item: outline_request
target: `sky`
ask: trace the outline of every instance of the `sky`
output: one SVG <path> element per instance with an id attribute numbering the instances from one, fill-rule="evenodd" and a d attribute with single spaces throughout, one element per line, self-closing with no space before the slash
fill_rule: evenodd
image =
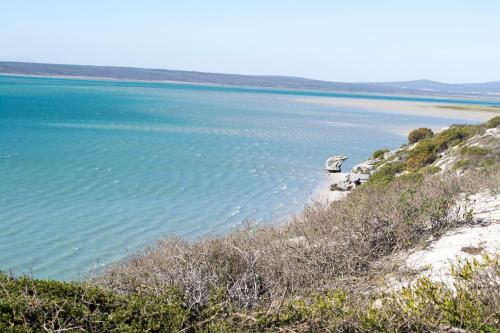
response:
<path id="1" fill-rule="evenodd" d="M 266 0 L 233 1 L 105 0 L 0 0 L 0 61 L 19 61 L 141 67 L 228 73 L 298 76 L 333 81 L 361 82 L 429 79 L 452 83 L 492 81 L 500 81 L 500 0 L 421 0 L 417 1 L 361 0 L 318 0 L 300 1 Z"/>

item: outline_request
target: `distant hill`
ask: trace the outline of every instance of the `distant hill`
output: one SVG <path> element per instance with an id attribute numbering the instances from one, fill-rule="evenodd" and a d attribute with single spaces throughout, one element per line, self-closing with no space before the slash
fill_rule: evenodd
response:
<path id="1" fill-rule="evenodd" d="M 128 67 L 121 67 L 32 63 L 18 62 L 0 62 L 0 74 L 12 74 L 54 76 L 87 77 L 123 80 L 154 81 L 169 81 L 225 85 L 233 85 L 257 87 L 335 91 L 381 93 L 396 93 L 448 95 L 467 94 L 478 96 L 500 96 L 500 82 L 495 82 L 464 84 L 449 84 L 426 80 L 393 82 L 351 83 L 323 81 L 298 77 L 257 75 L 247 75 L 212 73 L 159 69 L 151 69 Z"/>
<path id="2" fill-rule="evenodd" d="M 428 80 L 415 80 L 413 81 L 407 81 L 376 83 L 371 83 L 371 84 L 379 87 L 383 87 L 397 89 L 423 90 L 444 92 L 457 93 L 500 93 L 500 81 L 477 83 L 466 83 L 452 84 L 444 83 Z"/>

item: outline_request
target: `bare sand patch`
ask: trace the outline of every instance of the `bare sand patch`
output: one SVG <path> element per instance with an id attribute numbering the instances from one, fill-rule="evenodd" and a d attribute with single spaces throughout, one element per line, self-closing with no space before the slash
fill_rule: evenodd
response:
<path id="1" fill-rule="evenodd" d="M 432 117 L 461 119 L 462 120 L 482 122 L 500 114 L 500 107 L 469 104 L 459 104 L 435 102 L 421 102 L 411 101 L 389 100 L 361 98 L 322 97 L 321 97 L 301 97 L 295 100 L 302 103 L 313 104 L 328 105 L 341 107 L 356 108 L 371 110 L 377 110 L 390 113 L 420 115 Z"/>

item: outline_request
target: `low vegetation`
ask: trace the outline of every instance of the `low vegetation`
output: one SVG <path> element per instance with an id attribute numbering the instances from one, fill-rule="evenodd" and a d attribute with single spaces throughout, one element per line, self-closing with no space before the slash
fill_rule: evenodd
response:
<path id="1" fill-rule="evenodd" d="M 477 146 L 465 146 L 460 149 L 460 153 L 463 155 L 474 156 L 484 156 L 488 154 L 489 150 L 486 148 L 481 147 Z"/>
<path id="2" fill-rule="evenodd" d="M 431 137 L 433 134 L 432 130 L 428 128 L 420 128 L 413 130 L 409 133 L 408 138 L 408 140 L 409 144 L 413 144 L 424 139 Z"/>
<path id="3" fill-rule="evenodd" d="M 102 288 L 84 283 L 70 283 L 55 281 L 36 280 L 26 277 L 16 278 L 0 273 L 0 332 L 60 332 L 65 331 L 82 332 L 167 332 L 180 330 L 189 318 L 191 312 L 186 307 L 180 292 L 176 292 L 170 288 L 164 288 L 161 294 L 153 295 L 138 293 L 126 295 L 120 295 L 106 290 Z"/>
<path id="4" fill-rule="evenodd" d="M 497 254 L 485 255 L 482 261 L 461 262 L 452 271 L 456 284 L 450 286 L 420 278 L 410 286 L 394 287 L 383 282 L 388 275 L 413 279 L 413 273 L 402 269 L 396 255 L 413 248 L 424 247 L 429 238 L 437 238 L 450 229 L 471 222 L 469 215 L 452 214 L 457 198 L 463 193 L 474 193 L 487 189 L 499 191 L 500 181 L 496 142 L 490 142 L 480 150 L 466 140 L 485 131 L 486 125 L 475 126 L 454 126 L 443 132 L 421 139 L 412 150 L 409 145 L 383 163 L 366 184 L 354 189 L 345 200 L 328 204 L 317 203 L 306 208 L 301 215 L 282 226 L 248 225 L 224 236 L 207 238 L 192 242 L 171 238 L 162 239 L 152 246 L 110 266 L 87 282 L 69 283 L 0 275 L 0 331 L 13 332 L 65 331 L 106 332 L 275 332 L 453 332 L 497 332 L 500 325 L 500 266 Z M 434 164 L 446 150 L 457 147 L 457 156 L 470 161 L 463 171 L 466 176 L 443 170 Z"/>
<path id="5" fill-rule="evenodd" d="M 497 116 L 493 118 L 486 122 L 485 126 L 487 127 L 485 128 L 495 128 L 500 125 L 500 116 Z"/>
<path id="6" fill-rule="evenodd" d="M 470 163 L 471 162 L 467 159 L 463 159 L 456 161 L 453 165 L 452 170 L 458 170 L 463 169 L 469 165 Z"/>
<path id="7" fill-rule="evenodd" d="M 389 152 L 389 149 L 381 149 L 376 151 L 375 151 L 372 156 L 374 158 L 383 158 L 383 157 L 385 153 Z"/>
<path id="8" fill-rule="evenodd" d="M 428 129 L 420 129 L 410 132 L 409 137 L 409 141 L 418 142 L 414 148 L 407 151 L 407 158 L 405 162 L 405 170 L 417 170 L 433 163 L 438 157 L 440 153 L 460 143 L 483 130 L 483 127 L 468 125 L 455 125 L 435 135 Z M 416 135 L 414 131 L 419 131 Z"/>
<path id="9" fill-rule="evenodd" d="M 465 144 L 467 140 L 474 136 L 484 134 L 485 130 L 500 122 L 500 117 L 495 117 L 484 124 L 476 125 L 454 125 L 447 129 L 437 134 L 430 134 L 425 136 L 421 136 L 414 147 L 406 146 L 400 149 L 398 153 L 398 161 L 402 163 L 404 170 L 412 172 L 429 173 L 429 171 L 436 171 L 438 166 L 433 165 L 445 152 L 459 156 L 459 160 L 455 161 L 455 169 L 457 170 L 467 166 L 472 168 L 484 166 L 484 163 L 494 164 L 498 162 L 500 150 L 498 142 L 493 139 L 488 142 L 481 142 L 484 147 L 477 143 L 469 144 Z M 450 148 L 459 147 L 458 152 L 453 152 Z M 412 134 L 416 131 L 412 131 L 409 136 L 409 141 L 412 141 Z"/>
<path id="10" fill-rule="evenodd" d="M 432 139 L 426 139 L 426 140 L 419 142 L 419 144 L 408 153 L 408 157 L 405 163 L 405 169 L 413 170 L 418 169 L 430 164 L 436 160 L 438 151 L 437 147 L 435 143 Z"/>
<path id="11" fill-rule="evenodd" d="M 438 166 L 428 166 L 424 168 L 420 171 L 424 174 L 434 174 L 440 172 L 442 169 Z"/>
<path id="12" fill-rule="evenodd" d="M 248 309 L 269 304 L 285 295 L 300 295 L 311 291 L 349 288 L 355 281 L 369 278 L 372 273 L 370 264 L 385 256 L 412 247 L 424 241 L 430 236 L 437 237 L 450 228 L 465 221 L 449 218 L 448 211 L 459 193 L 478 190 L 480 186 L 499 182 L 491 174 L 481 172 L 466 178 L 451 177 L 446 179 L 423 178 L 419 183 L 411 179 L 397 178 L 384 186 L 364 186 L 352 192 L 348 200 L 337 202 L 327 206 L 319 205 L 310 207 L 292 222 L 279 228 L 251 226 L 223 237 L 202 240 L 192 243 L 176 239 L 165 239 L 140 254 L 133 255 L 126 260 L 111 266 L 96 282 L 118 293 L 144 292 L 153 294 L 167 286 L 175 286 L 186 293 L 190 305 L 208 305 L 215 290 L 227 306 Z"/>
<path id="13" fill-rule="evenodd" d="M 492 106 L 484 105 L 434 105 L 435 108 L 442 109 L 448 109 L 464 111 L 476 111 L 495 112 L 500 112 L 500 108 L 499 106 L 491 105 Z"/>
<path id="14" fill-rule="evenodd" d="M 5 332 L 236 332 L 272 332 L 277 331 L 300 332 L 322 332 L 326 331 L 351 332 L 498 332 L 500 317 L 498 312 L 500 308 L 499 257 L 483 254 L 482 261 L 474 260 L 459 262 L 449 271 L 455 282 L 452 287 L 421 277 L 412 285 L 396 289 L 387 288 L 383 291 L 374 291 L 368 296 L 361 291 L 347 291 L 340 289 L 323 292 L 312 292 L 300 298 L 279 300 L 274 307 L 257 307 L 249 311 L 242 311 L 219 302 L 220 298 L 215 294 L 208 305 L 201 307 L 188 307 L 180 292 L 166 289 L 156 295 L 133 293 L 125 296 L 110 292 L 102 288 L 80 283 L 70 283 L 19 278 L 0 274 L 0 331 Z"/>
<path id="15" fill-rule="evenodd" d="M 396 175 L 404 170 L 403 163 L 399 162 L 391 162 L 385 164 L 378 169 L 369 179 L 369 184 L 375 184 L 384 185 L 390 183 L 396 176 Z"/>

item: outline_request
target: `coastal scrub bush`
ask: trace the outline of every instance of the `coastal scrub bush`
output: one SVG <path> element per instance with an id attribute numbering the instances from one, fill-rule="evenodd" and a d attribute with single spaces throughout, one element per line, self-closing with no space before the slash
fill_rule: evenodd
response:
<path id="1" fill-rule="evenodd" d="M 378 158 L 383 157 L 385 153 L 389 152 L 389 149 L 381 149 L 376 151 L 375 151 L 372 156 L 374 158 Z"/>
<path id="2" fill-rule="evenodd" d="M 432 141 L 436 145 L 439 152 L 447 149 L 457 144 L 462 142 L 477 133 L 479 129 L 477 126 L 469 125 L 454 125 L 449 128 L 439 133 L 434 137 Z"/>
<path id="3" fill-rule="evenodd" d="M 497 116 L 493 118 L 486 122 L 486 128 L 494 128 L 500 125 L 500 116 Z"/>
<path id="4" fill-rule="evenodd" d="M 381 299 L 381 305 L 371 310 L 362 309 L 362 323 L 368 326 L 362 327 L 368 331 L 415 331 L 419 332 L 432 331 L 438 331 L 459 332 L 463 331 L 484 332 L 496 332 L 500 324 L 500 318 L 496 313 L 500 305 L 500 296 L 492 296 L 492 293 L 498 293 L 500 286 L 497 275 L 500 268 L 498 257 L 491 257 L 484 255 L 482 263 L 474 259 L 456 264 L 449 273 L 455 279 L 452 287 L 439 282 L 434 282 L 426 278 L 419 278 L 415 284 L 392 293 Z"/>
<path id="5" fill-rule="evenodd" d="M 418 169 L 430 164 L 436 160 L 437 156 L 437 146 L 433 139 L 427 139 L 426 140 L 420 141 L 413 149 L 408 152 L 408 158 L 405 163 L 405 169 L 410 170 Z"/>
<path id="6" fill-rule="evenodd" d="M 164 288 L 174 287 L 184 292 L 187 307 L 203 307 L 213 303 L 224 304 L 224 308 L 246 309 L 273 308 L 279 300 L 289 297 L 300 297 L 312 291 L 344 289 L 348 291 L 387 272 L 385 268 L 372 269 L 373 263 L 391 254 L 423 244 L 430 236 L 437 237 L 450 228 L 463 224 L 461 217 L 451 217 L 448 213 L 460 193 L 474 193 L 481 188 L 492 188 L 499 185 L 498 170 L 482 171 L 471 170 L 467 177 L 446 174 L 441 177 L 420 176 L 418 182 L 412 177 L 392 177 L 402 170 L 402 164 L 390 164 L 380 178 L 394 178 L 383 186 L 371 183 L 355 188 L 346 199 L 326 205 L 318 203 L 307 207 L 302 214 L 289 223 L 279 227 L 252 225 L 242 228 L 227 235 L 190 242 L 176 239 L 162 239 L 157 244 L 108 267 L 93 282 L 119 294 L 128 294 L 138 291 L 153 295 Z"/>
<path id="7" fill-rule="evenodd" d="M 497 162 L 493 159 L 486 159 L 482 161 L 481 161 L 479 165 L 482 168 L 490 169 L 493 168 L 498 167 L 498 166 Z"/>
<path id="8" fill-rule="evenodd" d="M 397 174 L 403 171 L 403 164 L 400 162 L 391 162 L 393 163 L 388 163 L 378 169 L 369 179 L 369 183 L 372 184 L 383 185 L 387 184 L 393 180 Z"/>
<path id="9" fill-rule="evenodd" d="M 434 162 L 438 157 L 439 153 L 451 147 L 463 142 L 475 134 L 479 131 L 479 127 L 470 125 L 453 125 L 453 126 L 431 137 L 421 140 L 413 149 L 409 150 L 405 164 L 405 170 L 417 170 L 426 166 Z"/>
<path id="10" fill-rule="evenodd" d="M 470 165 L 470 160 L 466 159 L 462 159 L 455 162 L 452 168 L 452 170 L 458 170 L 463 168 L 469 165 Z"/>
<path id="11" fill-rule="evenodd" d="M 433 174 L 437 173 L 441 171 L 441 168 L 439 166 L 431 165 L 432 166 L 428 166 L 421 169 L 421 172 L 424 174 Z"/>
<path id="12" fill-rule="evenodd" d="M 477 146 L 467 146 L 460 148 L 460 154 L 464 155 L 475 156 L 483 156 L 489 153 L 490 151 L 489 149 Z"/>
<path id="13" fill-rule="evenodd" d="M 214 289 L 210 302 L 203 306 L 189 308 L 184 305 L 183 296 L 176 292 L 167 295 L 163 292 L 154 296 L 134 291 L 125 296 L 81 283 L 70 283 L 36 280 L 26 277 L 16 278 L 0 274 L 0 331 L 5 332 L 238 332 L 394 332 L 496 332 L 500 324 L 498 313 L 500 307 L 499 256 L 483 254 L 480 260 L 459 261 L 452 265 L 448 273 L 453 282 L 445 284 L 420 277 L 406 287 L 390 288 L 382 282 L 376 282 L 376 288 L 359 290 L 339 288 L 328 290 L 311 290 L 298 297 L 281 297 L 269 306 L 261 305 L 251 309 L 241 309 L 230 306 L 220 298 L 220 292 Z"/>
<path id="14" fill-rule="evenodd" d="M 488 148 L 475 145 L 473 146 L 464 146 L 459 149 L 459 153 L 462 158 L 456 161 L 453 167 L 453 170 L 463 169 L 484 168 L 494 168 L 499 160 L 500 160 L 499 149 L 494 143 L 487 141 L 483 143 L 488 145 Z"/>
<path id="15" fill-rule="evenodd" d="M 190 316 L 190 310 L 185 307 L 182 295 L 172 288 L 163 288 L 161 293 L 154 295 L 143 294 L 138 291 L 126 296 L 107 291 L 97 286 L 93 286 L 83 283 L 70 283 L 47 280 L 37 280 L 25 276 L 17 278 L 0 273 L 0 332 L 61 332 L 65 331 L 102 332 L 168 332 L 181 329 Z"/>
<path id="16" fill-rule="evenodd" d="M 412 171 L 408 171 L 410 172 L 405 172 L 400 175 L 399 178 L 406 181 L 421 182 L 423 179 L 423 174 L 418 172 Z"/>
<path id="17" fill-rule="evenodd" d="M 408 136 L 408 140 L 409 144 L 413 144 L 422 140 L 425 139 L 429 138 L 433 136 L 433 133 L 431 129 L 427 128 L 419 128 L 411 131 Z"/>
<path id="18" fill-rule="evenodd" d="M 447 273 L 453 278 L 453 285 L 448 285 L 425 278 L 418 278 L 410 286 L 395 289 L 381 288 L 368 292 L 347 292 L 341 289 L 321 293 L 313 292 L 303 297 L 284 301 L 280 307 L 271 312 L 265 308 L 260 308 L 250 312 L 242 313 L 227 312 L 214 318 L 203 327 L 205 331 L 235 331 L 258 332 L 278 331 L 291 332 L 468 332 L 496 332 L 500 324 L 500 318 L 497 312 L 500 306 L 500 299 L 498 274 L 500 267 L 498 256 L 491 256 L 484 254 L 480 261 L 473 259 L 455 263 Z"/>

